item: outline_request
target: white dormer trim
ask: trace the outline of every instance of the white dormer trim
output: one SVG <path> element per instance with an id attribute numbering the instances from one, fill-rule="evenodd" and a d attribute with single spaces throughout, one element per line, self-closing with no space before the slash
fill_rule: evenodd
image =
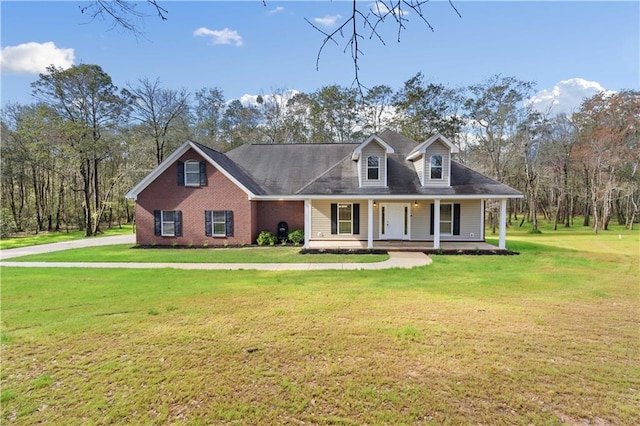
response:
<path id="1" fill-rule="evenodd" d="M 255 197 L 255 194 L 247 188 L 219 164 L 215 161 L 194 143 L 190 141 L 186 141 L 169 156 L 155 168 L 141 181 L 124 196 L 128 199 L 137 200 L 137 196 L 159 176 L 170 167 L 184 154 L 191 148 L 195 151 L 205 160 L 213 166 L 242 190 L 251 198 Z"/>
<path id="2" fill-rule="evenodd" d="M 367 139 L 355 148 L 352 154 L 352 160 L 355 161 L 358 179 L 358 183 L 359 187 L 363 187 L 363 175 L 366 171 L 367 163 L 366 165 L 367 158 L 362 157 L 362 152 L 370 143 L 374 142 L 384 149 L 384 157 L 379 157 L 380 174 L 384 171 L 384 176 L 380 176 L 380 181 L 383 181 L 383 186 L 388 188 L 388 155 L 396 152 L 392 147 L 379 137 L 376 135 L 372 135 Z M 384 169 L 381 165 L 384 160 Z"/>
<path id="3" fill-rule="evenodd" d="M 386 152 L 386 154 L 390 154 L 395 153 L 394 149 L 380 138 L 376 135 L 371 136 L 355 148 L 352 154 L 352 160 L 357 162 L 360 158 L 363 148 L 373 141 L 374 141 L 384 148 Z"/>
<path id="4" fill-rule="evenodd" d="M 438 133 L 417 146 L 411 152 L 406 158 L 408 161 L 412 161 L 416 159 L 425 154 L 426 149 L 435 142 L 439 140 L 442 143 L 449 148 L 450 154 L 455 154 L 459 153 L 459 148 L 444 136 Z"/>

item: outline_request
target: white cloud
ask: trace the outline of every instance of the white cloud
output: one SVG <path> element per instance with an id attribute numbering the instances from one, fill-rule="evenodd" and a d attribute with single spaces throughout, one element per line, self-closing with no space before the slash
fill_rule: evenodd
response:
<path id="1" fill-rule="evenodd" d="M 30 42 L 12 46 L 8 46 L 3 48 L 0 55 L 1 71 L 35 74 L 46 72 L 46 67 L 53 65 L 56 67 L 65 69 L 71 67 L 74 63 L 75 57 L 73 48 L 63 49 L 57 47 L 54 42 L 36 43 L 38 42 Z"/>
<path id="2" fill-rule="evenodd" d="M 409 11 L 403 10 L 398 7 L 394 7 L 393 9 L 389 9 L 386 3 L 382 2 L 375 2 L 370 5 L 370 9 L 374 14 L 382 16 L 394 12 L 392 13 L 396 15 L 405 16 L 409 14 Z"/>
<path id="3" fill-rule="evenodd" d="M 526 103 L 541 112 L 545 113 L 549 112 L 553 115 L 561 113 L 570 114 L 577 111 L 584 99 L 588 98 L 602 91 L 609 92 L 597 82 L 593 81 L 589 81 L 581 78 L 566 79 L 559 82 L 551 88 L 541 90 L 528 99 Z"/>
<path id="4" fill-rule="evenodd" d="M 284 7 L 280 6 L 276 7 L 275 8 L 268 11 L 267 10 L 267 15 L 273 15 L 284 11 L 285 9 Z"/>
<path id="5" fill-rule="evenodd" d="M 257 106 L 259 105 L 257 101 L 258 97 L 262 97 L 265 103 L 275 103 L 280 105 L 284 105 L 297 94 L 301 92 L 293 89 L 290 89 L 283 92 L 270 94 L 256 95 L 246 94 L 240 97 L 239 99 L 243 106 L 247 107 L 250 106 Z"/>
<path id="6" fill-rule="evenodd" d="M 211 37 L 211 44 L 230 44 L 239 47 L 243 45 L 243 39 L 236 30 L 232 30 L 228 28 L 225 28 L 221 30 L 212 30 L 205 27 L 197 28 L 193 33 L 193 37 Z"/>
<path id="7" fill-rule="evenodd" d="M 314 22 L 322 26 L 327 27 L 331 27 L 335 25 L 338 20 L 343 17 L 339 14 L 337 15 L 332 15 L 334 16 L 328 15 L 324 17 L 313 18 Z"/>

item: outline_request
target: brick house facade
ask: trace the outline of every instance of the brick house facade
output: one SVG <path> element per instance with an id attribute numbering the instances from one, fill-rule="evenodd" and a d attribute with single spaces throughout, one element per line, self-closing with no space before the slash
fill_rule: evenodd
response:
<path id="1" fill-rule="evenodd" d="M 278 222 L 286 222 L 289 230 L 300 229 L 304 231 L 306 247 L 342 247 L 373 248 L 376 241 L 408 240 L 439 248 L 440 241 L 484 241 L 484 212 L 486 200 L 498 200 L 500 207 L 500 229 L 499 248 L 505 248 L 506 200 L 513 198 L 522 198 L 522 194 L 455 161 L 457 147 L 439 134 L 419 144 L 388 129 L 358 144 L 243 145 L 225 154 L 188 140 L 150 173 L 128 193 L 127 197 L 136 200 L 136 242 L 141 245 L 217 246 L 253 244 L 262 230 L 278 234 Z"/>

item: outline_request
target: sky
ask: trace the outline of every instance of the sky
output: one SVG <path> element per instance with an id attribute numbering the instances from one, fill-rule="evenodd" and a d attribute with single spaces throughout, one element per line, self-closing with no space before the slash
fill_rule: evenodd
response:
<path id="1" fill-rule="evenodd" d="M 31 84 L 50 63 L 62 68 L 82 64 L 98 64 L 121 89 L 142 79 L 159 80 L 164 88 L 194 92 L 201 88 L 220 88 L 228 100 L 293 90 L 311 93 L 324 86 L 335 84 L 350 88 L 354 80 L 354 69 L 346 38 L 337 38 L 338 44 L 328 43 L 317 60 L 324 36 L 306 21 L 327 32 L 334 31 L 350 14 L 351 1 L 250 1 L 158 1 L 168 12 L 166 21 L 150 16 L 138 22 L 143 35 L 138 37 L 99 19 L 92 20 L 79 9 L 88 2 L 60 1 L 35 2 L 1 0 L 0 5 L 1 35 L 1 103 L 33 103 Z M 536 83 L 536 94 L 529 100 L 542 111 L 553 105 L 553 112 L 573 112 L 583 99 L 602 90 L 640 89 L 640 2 L 552 1 L 452 1 L 461 18 L 447 1 L 432 0 L 422 7 L 433 31 L 414 12 L 403 15 L 407 20 L 398 42 L 397 25 L 388 19 L 380 28 L 384 43 L 365 30 L 361 41 L 360 82 L 367 87 L 385 84 L 396 90 L 420 71 L 427 82 L 440 83 L 456 88 L 481 83 L 498 74 Z M 360 1 L 358 6 L 365 12 L 377 6 L 373 1 Z M 140 12 L 154 13 L 144 2 L 137 5 Z"/>

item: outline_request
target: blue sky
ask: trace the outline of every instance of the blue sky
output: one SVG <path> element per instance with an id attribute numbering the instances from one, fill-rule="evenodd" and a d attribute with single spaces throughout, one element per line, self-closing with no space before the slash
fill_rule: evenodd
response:
<path id="1" fill-rule="evenodd" d="M 329 44 L 322 53 L 317 71 L 315 60 L 324 37 L 304 20 L 329 23 L 324 29 L 332 31 L 331 18 L 348 16 L 351 1 L 266 1 L 215 1 L 173 2 L 160 0 L 160 4 L 169 10 L 167 22 L 151 16 L 142 23 L 145 36 L 139 38 L 81 14 L 79 7 L 87 2 L 55 2 L 1 1 L 2 80 L 2 102 L 32 103 L 30 83 L 36 80 L 45 63 L 55 62 L 61 66 L 84 63 L 100 65 L 120 88 L 141 78 L 159 78 L 165 88 L 196 90 L 203 87 L 220 87 L 228 99 L 286 89 L 312 92 L 324 85 L 335 84 L 350 87 L 354 77 L 350 54 L 344 52 L 346 39 L 339 39 L 340 45 Z M 434 1 L 425 5 L 424 11 L 435 31 L 431 32 L 415 14 L 406 15 L 409 20 L 398 44 L 395 25 L 389 21 L 382 29 L 386 44 L 366 38 L 362 41 L 361 82 L 366 85 L 387 84 L 395 90 L 419 71 L 430 81 L 455 87 L 482 82 L 495 73 L 537 82 L 538 101 L 559 98 L 562 107 L 574 106 L 583 97 L 602 90 L 640 89 L 640 3 L 636 1 L 616 2 L 509 2 L 453 1 L 463 18 L 458 17 L 446 1 Z M 362 1 L 363 10 L 373 5 L 373 1 Z M 143 4 L 139 4 L 140 11 L 150 10 Z"/>

